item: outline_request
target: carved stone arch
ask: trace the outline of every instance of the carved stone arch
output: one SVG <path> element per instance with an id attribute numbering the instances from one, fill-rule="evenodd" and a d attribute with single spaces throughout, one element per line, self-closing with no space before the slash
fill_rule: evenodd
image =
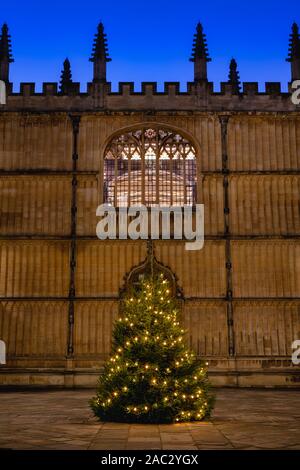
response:
<path id="1" fill-rule="evenodd" d="M 195 149 L 197 162 L 198 166 L 200 167 L 199 163 L 199 159 L 201 154 L 201 146 L 199 140 L 196 135 L 193 134 L 183 127 L 167 122 L 148 120 L 145 121 L 137 122 L 133 124 L 120 127 L 109 134 L 104 140 L 100 148 L 101 160 L 103 160 L 105 156 L 105 152 L 109 144 L 113 139 L 119 135 L 125 134 L 129 132 L 145 128 L 165 129 L 182 135 L 185 138 L 191 142 Z"/>
<path id="2" fill-rule="evenodd" d="M 178 281 L 177 277 L 169 267 L 159 262 L 156 258 L 154 253 L 153 244 L 153 240 L 148 240 L 147 254 L 146 259 L 138 265 L 132 268 L 131 271 L 124 276 L 124 285 L 120 292 L 120 298 L 122 299 L 128 289 L 133 285 L 137 285 L 144 276 L 153 273 L 160 274 L 161 272 L 169 282 L 172 295 L 178 299 L 184 300 L 183 292 L 178 285 Z"/>

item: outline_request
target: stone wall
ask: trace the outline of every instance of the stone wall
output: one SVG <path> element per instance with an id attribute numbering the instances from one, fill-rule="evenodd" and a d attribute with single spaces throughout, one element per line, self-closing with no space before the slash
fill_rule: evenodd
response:
<path id="1" fill-rule="evenodd" d="M 118 311 L 118 298 L 126 275 L 146 258 L 146 241 L 98 241 L 95 235 L 97 205 L 102 202 L 102 165 L 104 149 L 111 136 L 125 128 L 156 124 L 178 130 L 193 141 L 197 152 L 198 188 L 198 202 L 205 204 L 205 245 L 202 251 L 186 252 L 182 241 L 156 241 L 154 247 L 157 259 L 172 270 L 183 293 L 182 318 L 188 330 L 188 340 L 196 351 L 208 359 L 211 378 L 216 385 L 298 386 L 300 382 L 299 368 L 291 365 L 291 342 L 300 338 L 300 229 L 299 203 L 300 115 L 295 112 L 206 111 L 146 112 L 96 111 L 76 112 L 81 117 L 78 136 L 67 111 L 24 110 L 19 97 L 12 95 L 8 111 L 0 113 L 0 336 L 6 342 L 8 349 L 7 366 L 0 366 L 0 384 L 86 386 L 94 384 L 101 366 L 109 353 L 112 327 Z M 33 106 L 34 100 L 40 103 L 46 96 L 29 96 L 22 103 Z M 74 211 L 71 217 L 74 198 L 77 209 L 74 229 Z M 289 108 L 280 94 L 281 109 Z M 73 282 L 75 286 L 75 296 L 69 292 Z M 50 95 L 49 108 L 56 106 Z M 121 99 L 117 93 L 107 99 Z M 271 106 L 279 106 L 275 96 Z M 74 155 L 79 156 L 74 169 Z M 264 94 L 259 100 L 271 99 Z"/>

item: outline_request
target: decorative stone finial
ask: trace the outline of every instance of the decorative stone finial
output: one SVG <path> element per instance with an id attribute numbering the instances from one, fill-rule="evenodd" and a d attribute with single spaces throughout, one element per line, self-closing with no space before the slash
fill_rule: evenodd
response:
<path id="1" fill-rule="evenodd" d="M 233 94 L 240 94 L 241 90 L 241 85 L 239 73 L 237 67 L 237 63 L 235 59 L 233 58 L 232 57 L 230 64 L 229 78 L 228 83 L 230 83 L 232 86 L 232 90 Z"/>
<path id="2" fill-rule="evenodd" d="M 9 64 L 14 62 L 11 50 L 11 38 L 8 32 L 8 27 L 6 23 L 4 23 L 1 30 L 0 41 L 0 79 L 7 83 L 9 82 Z"/>
<path id="3" fill-rule="evenodd" d="M 298 25 L 294 22 L 292 26 L 292 31 L 290 35 L 289 44 L 288 59 L 287 57 L 286 61 L 291 63 L 291 81 L 292 81 L 300 79 L 300 44 L 299 29 Z"/>
<path id="4" fill-rule="evenodd" d="M 204 80 L 207 80 L 207 62 L 211 62 L 211 58 L 209 56 L 206 38 L 206 36 L 203 31 L 203 27 L 202 27 L 201 23 L 198 23 L 194 37 L 192 53 L 190 60 L 192 62 L 194 62 L 194 81 L 196 82 Z"/>
<path id="5" fill-rule="evenodd" d="M 66 93 L 68 89 L 73 82 L 72 79 L 72 75 L 70 62 L 68 58 L 66 58 L 63 64 L 63 69 L 61 73 L 60 86 L 60 92 L 64 94 L 65 93 Z"/>
<path id="6" fill-rule="evenodd" d="M 104 31 L 104 25 L 100 22 L 98 26 L 97 33 L 95 34 L 93 47 L 92 54 L 89 60 L 94 63 L 94 67 L 93 82 L 106 82 L 106 63 L 112 60 L 111 59 L 108 54 L 107 37 Z"/>

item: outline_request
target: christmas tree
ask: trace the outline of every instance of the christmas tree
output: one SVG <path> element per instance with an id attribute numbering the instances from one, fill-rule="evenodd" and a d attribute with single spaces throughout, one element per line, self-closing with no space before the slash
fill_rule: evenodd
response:
<path id="1" fill-rule="evenodd" d="M 210 392 L 210 387 L 207 377 L 206 365 L 196 357 L 194 353 L 187 348 L 184 337 L 185 332 L 180 325 L 177 301 L 172 296 L 168 281 L 161 275 L 148 275 L 136 287 L 132 287 L 124 299 L 122 316 L 116 322 L 113 333 L 112 353 L 100 378 L 96 396 L 90 402 L 94 414 L 102 420 L 111 421 L 145 423 L 168 423 L 201 420 L 210 415 L 214 399 Z"/>

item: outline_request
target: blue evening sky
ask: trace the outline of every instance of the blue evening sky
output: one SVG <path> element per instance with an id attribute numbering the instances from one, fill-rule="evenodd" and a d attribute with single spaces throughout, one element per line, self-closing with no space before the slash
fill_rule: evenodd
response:
<path id="1" fill-rule="evenodd" d="M 11 67 L 11 80 L 16 84 L 29 81 L 36 82 L 39 90 L 43 81 L 58 81 L 63 61 L 67 56 L 71 62 L 74 81 L 80 81 L 85 91 L 87 82 L 92 80 L 92 64 L 88 62 L 92 48 L 93 36 L 99 21 L 103 21 L 108 37 L 109 53 L 113 60 L 108 66 L 108 79 L 116 90 L 118 81 L 134 81 L 138 90 L 142 81 L 157 81 L 161 90 L 163 81 L 180 81 L 184 89 L 187 81 L 193 81 L 193 65 L 189 60 L 196 23 L 201 20 L 207 35 L 209 52 L 213 60 L 208 66 L 209 80 L 215 82 L 215 87 L 219 89 L 219 81 L 227 81 L 229 60 L 233 57 L 237 59 L 242 81 L 259 81 L 261 89 L 265 81 L 281 81 L 285 89 L 290 77 L 290 64 L 286 62 L 289 35 L 293 21 L 300 23 L 300 12 L 296 2 L 289 0 L 253 0 L 249 1 L 221 0 L 200 1 L 194 0 L 174 1 L 154 0 L 145 2 L 141 0 L 81 1 L 58 0 L 40 1 L 29 0 L 21 1 L 12 0 L 0 3 L 0 23 L 7 22 L 12 36 L 13 53 L 15 60 Z"/>

